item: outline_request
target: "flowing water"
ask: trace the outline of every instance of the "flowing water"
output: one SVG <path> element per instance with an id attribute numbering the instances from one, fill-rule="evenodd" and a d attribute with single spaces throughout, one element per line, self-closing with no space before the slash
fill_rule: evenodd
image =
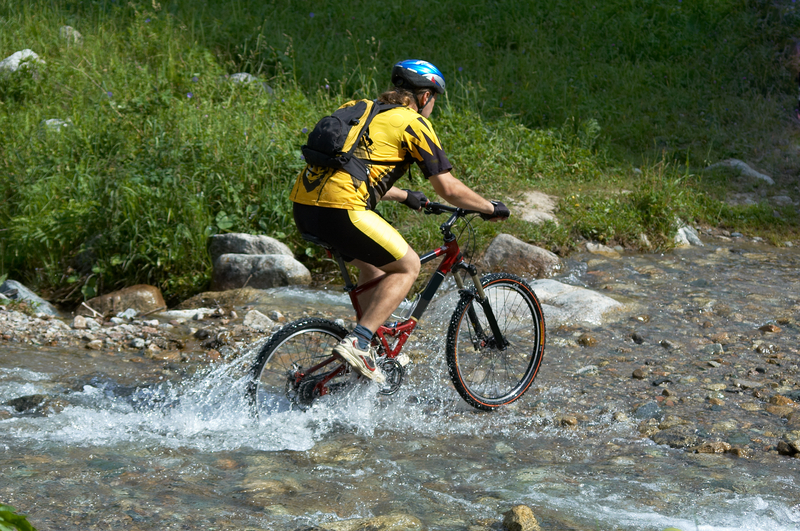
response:
<path id="1" fill-rule="evenodd" d="M 391 529 L 478 530 L 501 529 L 502 514 L 515 504 L 531 506 L 543 529 L 610 530 L 789 530 L 800 529 L 800 460 L 766 448 L 788 430 L 764 410 L 752 411 L 731 405 L 709 406 L 702 385 L 725 376 L 758 377 L 748 364 L 761 325 L 783 317 L 772 347 L 782 353 L 772 389 L 797 389 L 797 362 L 800 254 L 796 250 L 737 246 L 719 250 L 709 246 L 665 255 L 635 255 L 612 261 L 592 256 L 576 256 L 560 280 L 602 291 L 628 304 L 628 311 L 602 326 L 550 325 L 544 362 L 533 389 L 515 405 L 492 413 L 480 413 L 466 406 L 447 382 L 442 342 L 450 311 L 442 301 L 420 326 L 420 339 L 411 344 L 414 362 L 398 395 L 378 397 L 369 386 L 356 389 L 346 397 L 324 397 L 308 412 L 288 411 L 255 420 L 245 413 L 243 368 L 254 357 L 258 344 L 232 362 L 206 367 L 131 361 L 132 355 L 89 355 L 86 350 L 65 350 L 0 343 L 0 404 L 21 396 L 46 395 L 48 406 L 20 415 L 7 406 L 0 427 L 0 501 L 18 507 L 40 531 L 84 529 L 275 529 Z M 644 363 L 674 377 L 676 415 L 690 416 L 697 430 L 708 435 L 721 428 L 727 441 L 754 450 L 750 458 L 697 453 L 660 445 L 641 435 L 633 411 L 641 402 L 659 397 L 663 387 L 630 378 L 630 369 Z M 271 307 L 326 305 L 331 313 L 347 314 L 346 300 L 336 292 L 276 291 Z M 721 367 L 698 368 L 697 362 L 707 360 L 705 336 L 713 332 L 731 336 Z M 576 336 L 589 333 L 599 342 L 595 347 L 578 347 Z M 659 338 L 684 344 L 677 352 L 659 347 Z M 632 331 L 648 338 L 643 344 L 631 340 Z"/>

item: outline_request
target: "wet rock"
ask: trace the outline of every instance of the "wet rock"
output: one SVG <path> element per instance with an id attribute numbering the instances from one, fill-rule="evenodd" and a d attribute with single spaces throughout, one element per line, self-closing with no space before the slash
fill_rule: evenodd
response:
<path id="1" fill-rule="evenodd" d="M 601 325 L 613 312 L 622 311 L 626 307 L 621 303 L 607 296 L 582 288 L 565 284 L 549 279 L 541 279 L 530 283 L 543 306 L 543 309 L 548 326 L 557 326 L 561 324 L 586 323 L 593 325 Z"/>
<path id="2" fill-rule="evenodd" d="M 736 457 L 743 458 L 750 458 L 753 454 L 752 450 L 746 447 L 732 447 L 727 453 Z"/>
<path id="3" fill-rule="evenodd" d="M 246 326 L 261 332 L 267 332 L 272 330 L 277 324 L 267 316 L 256 310 L 250 310 L 245 316 L 243 323 Z"/>
<path id="4" fill-rule="evenodd" d="M 659 430 L 667 430 L 673 428 L 677 426 L 682 426 L 690 424 L 689 422 L 676 416 L 672 415 L 667 415 L 658 425 Z"/>
<path id="5" fill-rule="evenodd" d="M 39 394 L 32 395 L 27 395 L 10 400 L 4 403 L 5 406 L 12 407 L 18 413 L 33 413 L 44 407 L 48 399 L 47 395 Z"/>
<path id="6" fill-rule="evenodd" d="M 617 251 L 605 245 L 598 243 L 592 242 L 588 242 L 585 246 L 587 251 L 593 254 L 597 254 L 603 256 L 607 258 L 616 259 L 620 258 L 622 256 Z"/>
<path id="7" fill-rule="evenodd" d="M 798 441 L 791 442 L 783 441 L 779 441 L 777 445 L 777 450 L 780 455 L 791 456 L 795 456 L 800 454 L 800 448 L 798 448 Z"/>
<path id="8" fill-rule="evenodd" d="M 222 254 L 215 260 L 212 276 L 212 290 L 221 291 L 249 286 L 254 288 L 263 289 L 290 285 L 309 284 L 311 280 L 310 272 L 305 266 L 291 256 L 274 254 L 266 255 Z"/>
<path id="9" fill-rule="evenodd" d="M 599 367 L 595 365 L 589 365 L 581 368 L 576 371 L 576 375 L 582 375 L 595 374 L 599 371 Z"/>
<path id="10" fill-rule="evenodd" d="M 680 348 L 680 345 L 670 340 L 664 339 L 659 342 L 659 345 L 668 350 L 676 350 Z"/>
<path id="11" fill-rule="evenodd" d="M 679 449 L 696 446 L 698 441 L 698 437 L 695 433 L 694 427 L 681 425 L 673 427 L 667 430 L 660 431 L 650 436 L 651 440 L 659 445 L 665 445 Z"/>
<path id="12" fill-rule="evenodd" d="M 85 303 L 89 308 L 82 306 L 77 310 L 77 315 L 92 315 L 91 309 L 102 315 L 112 315 L 132 309 L 136 311 L 139 315 L 153 312 L 167 308 L 161 292 L 157 287 L 146 285 L 136 285 L 90 299 Z"/>
<path id="13" fill-rule="evenodd" d="M 777 333 L 781 331 L 781 328 L 771 322 L 760 327 L 759 328 L 760 331 L 770 333 Z"/>
<path id="14" fill-rule="evenodd" d="M 764 408 L 768 413 L 784 418 L 787 418 L 797 410 L 794 407 L 773 405 L 769 405 Z"/>
<path id="15" fill-rule="evenodd" d="M 634 417 L 638 419 L 649 419 L 653 418 L 657 419 L 661 419 L 663 415 L 662 411 L 658 403 L 654 401 L 652 401 L 639 406 L 634 412 Z"/>
<path id="16" fill-rule="evenodd" d="M 58 317 L 60 313 L 55 307 L 47 301 L 43 299 L 19 282 L 12 280 L 6 280 L 0 286 L 0 292 L 10 299 L 15 300 L 28 302 L 37 313 L 43 313 L 47 315 Z"/>
<path id="17" fill-rule="evenodd" d="M 78 315 L 73 320 L 72 326 L 73 329 L 82 330 L 86 329 L 88 328 L 86 320 L 87 319 L 83 316 Z"/>
<path id="18" fill-rule="evenodd" d="M 541 529 L 531 508 L 525 505 L 518 505 L 513 507 L 508 512 L 504 513 L 503 526 L 506 531 L 540 531 Z"/>
<path id="19" fill-rule="evenodd" d="M 579 422 L 577 418 L 578 417 L 566 415 L 568 416 L 561 417 L 560 422 L 561 426 L 566 427 L 572 427 L 577 426 Z"/>
<path id="20" fill-rule="evenodd" d="M 103 347 L 103 341 L 99 340 L 100 339 L 96 339 L 88 342 L 85 346 L 87 349 L 96 350 L 101 350 Z"/>
<path id="21" fill-rule="evenodd" d="M 643 368 L 638 368 L 634 370 L 632 374 L 632 378 L 640 380 L 644 380 L 648 377 L 649 371 Z"/>
<path id="22" fill-rule="evenodd" d="M 791 399 L 785 396 L 777 394 L 770 397 L 769 402 L 771 404 L 781 406 L 794 406 L 795 402 Z"/>
<path id="23" fill-rule="evenodd" d="M 587 333 L 580 335 L 577 341 L 578 344 L 584 347 L 593 347 L 598 344 L 598 340 L 593 336 Z"/>
<path id="24" fill-rule="evenodd" d="M 285 316 L 280 312 L 276 310 L 273 310 L 268 313 L 268 317 L 274 321 L 279 322 L 284 322 L 287 320 Z"/>
<path id="25" fill-rule="evenodd" d="M 794 411 L 787 416 L 787 421 L 786 428 L 792 430 L 800 430 L 800 411 Z"/>
<path id="26" fill-rule="evenodd" d="M 143 349 L 146 345 L 146 343 L 144 339 L 140 338 L 135 338 L 130 342 L 130 346 L 135 349 Z"/>
<path id="27" fill-rule="evenodd" d="M 703 453 L 716 454 L 729 452 L 732 448 L 730 444 L 726 442 L 722 441 L 708 441 L 695 448 L 698 453 Z"/>
<path id="28" fill-rule="evenodd" d="M 756 381 L 740 379 L 733 379 L 733 385 L 740 388 L 745 389 L 759 389 L 764 387 L 766 383 Z"/>
<path id="29" fill-rule="evenodd" d="M 225 254 L 266 255 L 282 255 L 293 257 L 293 254 L 287 245 L 274 238 L 261 235 L 254 235 L 242 233 L 230 233 L 211 236 L 209 240 L 208 250 L 213 264 L 221 256 Z"/>
<path id="30" fill-rule="evenodd" d="M 364 531 L 368 530 L 381 531 L 410 531 L 423 529 L 421 521 L 413 516 L 399 513 L 384 515 L 371 518 L 363 518 L 325 523 L 326 527 L 332 531 Z"/>
<path id="31" fill-rule="evenodd" d="M 631 339 L 637 344 L 642 344 L 645 342 L 645 338 L 640 334 L 637 332 L 633 332 L 631 335 Z"/>
<path id="32" fill-rule="evenodd" d="M 499 234 L 491 243 L 484 254 L 483 261 L 487 270 L 494 271 L 503 271 L 522 276 L 532 276 L 536 278 L 545 278 L 551 276 L 561 268 L 561 262 L 556 254 L 536 246 L 528 244 L 508 234 Z"/>
<path id="33" fill-rule="evenodd" d="M 704 346 L 702 349 L 703 352 L 709 355 L 719 355 L 724 354 L 724 349 L 722 345 L 718 343 L 713 344 Z"/>

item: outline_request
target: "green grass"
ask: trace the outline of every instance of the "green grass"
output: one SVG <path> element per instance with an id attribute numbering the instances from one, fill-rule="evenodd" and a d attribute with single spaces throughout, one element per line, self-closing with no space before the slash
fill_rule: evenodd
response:
<path id="1" fill-rule="evenodd" d="M 236 231 L 269 234 L 288 242 L 315 271 L 323 266 L 318 254 L 300 241 L 293 227 L 288 191 L 303 163 L 299 149 L 316 120 L 348 99 L 375 95 L 388 86 L 388 71 L 396 60 L 418 55 L 436 63 L 447 76 L 448 88 L 432 118 L 459 177 L 484 195 L 510 202 L 530 188 L 561 196 L 559 223 L 534 226 L 513 218 L 505 224 L 480 224 L 476 242 L 480 249 L 500 230 L 565 253 L 581 238 L 638 248 L 644 233 L 655 248 L 669 248 L 676 218 L 762 235 L 777 243 L 797 235 L 797 215 L 793 208 L 775 209 L 767 203 L 735 208 L 722 202 L 731 189 L 759 194 L 766 185 L 743 182 L 730 172 L 703 173 L 706 162 L 728 157 L 759 160 L 762 168 L 776 176 L 796 170 L 794 160 L 772 149 L 795 139 L 785 119 L 798 90 L 791 77 L 790 39 L 800 20 L 791 2 L 648 1 L 568 2 L 482 1 L 423 3 L 249 1 L 205 2 L 0 0 L 0 58 L 29 47 L 47 62 L 28 74 L 0 76 L 0 273 L 27 283 L 58 301 L 72 302 L 140 281 L 160 286 L 171 303 L 206 288 L 211 271 L 205 243 L 210 234 Z M 438 222 L 397 205 L 382 205 L 417 249 L 429 248 L 438 238 Z M 65 23 L 84 34 L 81 45 L 70 44 L 58 35 Z M 257 75 L 257 83 L 232 83 L 229 74 L 244 71 Z M 410 184 L 433 196 L 431 188 L 415 170 Z M 72 125 L 53 131 L 42 123 L 55 117 Z"/>

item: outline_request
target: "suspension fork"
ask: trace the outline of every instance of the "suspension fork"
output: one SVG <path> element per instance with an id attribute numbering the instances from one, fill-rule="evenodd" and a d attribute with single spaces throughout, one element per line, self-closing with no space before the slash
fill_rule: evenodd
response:
<path id="1" fill-rule="evenodd" d="M 503 335 L 488 299 L 478 276 L 477 268 L 474 265 L 461 262 L 455 265 L 452 271 L 456 284 L 461 292 L 465 291 L 465 284 L 460 272 L 463 269 L 469 274 L 473 282 L 475 289 L 475 294 L 473 297 L 482 306 L 494 339 L 495 346 L 500 350 L 505 350 L 507 343 Z M 485 338 L 485 333 L 481 325 L 474 307 L 471 304 L 467 310 L 467 315 L 476 333 L 479 338 Z"/>

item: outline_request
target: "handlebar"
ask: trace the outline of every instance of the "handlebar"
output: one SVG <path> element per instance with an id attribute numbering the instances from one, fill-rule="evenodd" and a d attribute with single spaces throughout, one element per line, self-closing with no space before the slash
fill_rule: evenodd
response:
<path id="1" fill-rule="evenodd" d="M 426 214 L 438 215 L 446 212 L 455 213 L 457 217 L 462 217 L 469 214 L 482 214 L 479 212 L 460 208 L 430 201 L 428 201 L 421 206 Z"/>

